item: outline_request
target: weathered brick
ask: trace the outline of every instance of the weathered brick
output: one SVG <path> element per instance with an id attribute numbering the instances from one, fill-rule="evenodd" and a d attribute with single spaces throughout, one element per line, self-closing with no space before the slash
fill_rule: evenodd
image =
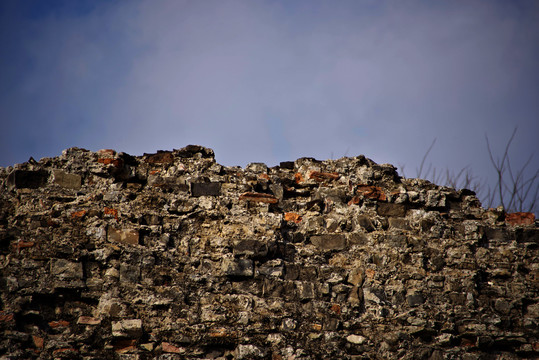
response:
<path id="1" fill-rule="evenodd" d="M 385 201 L 388 199 L 387 198 L 382 188 L 377 186 L 365 185 L 359 185 L 356 191 L 357 195 L 361 195 L 365 198 L 373 199 L 381 201 Z"/>
<path id="2" fill-rule="evenodd" d="M 257 240 L 239 240 L 234 246 L 233 251 L 235 255 L 242 255 L 250 257 L 265 257 L 268 253 L 268 247 L 266 242 Z"/>
<path id="3" fill-rule="evenodd" d="M 116 321 L 112 323 L 112 336 L 117 337 L 127 337 L 138 338 L 142 336 L 142 321 L 139 319 L 125 319 L 127 320 Z"/>
<path id="4" fill-rule="evenodd" d="M 312 244 L 322 250 L 344 250 L 346 247 L 346 238 L 344 234 L 325 234 L 321 235 L 311 236 L 310 240 Z"/>
<path id="5" fill-rule="evenodd" d="M 175 149 L 174 152 L 178 156 L 182 158 L 189 158 L 196 157 L 197 155 L 202 157 L 203 158 L 214 158 L 215 156 L 214 152 L 212 149 L 208 148 L 198 145 L 186 145 L 188 146 L 182 148 L 178 150 Z"/>
<path id="6" fill-rule="evenodd" d="M 101 319 L 93 317 L 87 316 L 80 316 L 77 321 L 77 324 L 90 325 L 97 325 L 101 324 Z"/>
<path id="7" fill-rule="evenodd" d="M 35 246 L 35 242 L 31 241 L 26 241 L 18 240 L 12 244 L 14 248 L 18 250 L 28 248 L 34 247 Z"/>
<path id="8" fill-rule="evenodd" d="M 389 217 L 391 216 L 400 217 L 404 217 L 406 214 L 406 206 L 402 204 L 387 203 L 381 202 L 379 202 L 377 208 L 377 213 L 381 216 Z"/>
<path id="9" fill-rule="evenodd" d="M 284 162 L 280 162 L 279 167 L 283 169 L 288 169 L 293 170 L 294 168 L 294 162 L 292 161 L 286 161 Z"/>
<path id="10" fill-rule="evenodd" d="M 144 154 L 145 158 L 145 162 L 149 163 L 150 164 L 170 164 L 174 162 L 174 157 L 172 153 L 168 151 L 159 151 L 155 154 Z"/>
<path id="11" fill-rule="evenodd" d="M 107 236 L 108 234 L 108 240 L 112 242 L 117 242 L 130 245 L 134 245 L 139 244 L 139 233 L 137 230 L 129 229 L 116 229 L 109 226 Z"/>
<path id="12" fill-rule="evenodd" d="M 119 220 L 118 215 L 118 211 L 116 209 L 105 207 L 103 211 L 104 215 L 109 216 L 110 216 L 114 217 L 117 221 Z"/>
<path id="13" fill-rule="evenodd" d="M 8 176 L 7 180 L 7 184 L 9 188 L 24 188 L 35 189 L 43 186 L 48 182 L 49 172 L 42 170 L 37 170 L 33 171 L 27 170 L 13 170 Z"/>
<path id="14" fill-rule="evenodd" d="M 61 170 L 55 169 L 51 172 L 53 173 L 53 178 L 55 183 L 63 187 L 75 190 L 79 190 L 81 187 L 81 175 L 67 173 Z"/>
<path id="15" fill-rule="evenodd" d="M 116 151 L 112 149 L 101 149 L 97 151 L 97 154 L 102 157 L 107 157 L 111 158 L 115 156 L 116 155 Z"/>
<path id="16" fill-rule="evenodd" d="M 221 184 L 218 182 L 209 182 L 207 183 L 192 183 L 191 186 L 191 193 L 194 197 L 207 196 L 219 196 L 220 194 L 221 188 Z"/>
<path id="17" fill-rule="evenodd" d="M 278 199 L 274 196 L 269 194 L 261 193 L 247 192 L 240 195 L 239 199 L 254 202 L 259 202 L 273 204 L 278 203 Z"/>
<path id="18" fill-rule="evenodd" d="M 37 349 L 43 349 L 44 345 L 44 338 L 37 336 L 33 335 L 32 338 L 34 345 Z"/>
<path id="19" fill-rule="evenodd" d="M 67 327 L 71 324 L 67 321 L 65 320 L 55 320 L 57 321 L 52 321 L 47 324 L 52 328 Z"/>
<path id="20" fill-rule="evenodd" d="M 72 347 L 64 347 L 56 349 L 52 352 L 53 356 L 60 356 L 63 358 L 75 358 L 73 357 L 77 356 L 78 350 Z"/>
<path id="21" fill-rule="evenodd" d="M 162 342 L 161 344 L 161 348 L 163 352 L 168 353 L 184 354 L 185 350 L 184 348 L 175 346 L 167 342 Z"/>
<path id="22" fill-rule="evenodd" d="M 505 222 L 508 224 L 512 226 L 525 225 L 533 225 L 535 221 L 535 216 L 533 213 L 527 212 L 517 212 L 513 213 L 509 213 L 505 215 Z"/>
<path id="23" fill-rule="evenodd" d="M 337 180 L 340 176 L 338 173 L 332 172 L 333 173 L 314 171 L 310 171 L 309 174 L 309 179 L 314 179 L 314 180 L 319 182 Z"/>
<path id="24" fill-rule="evenodd" d="M 284 214 L 284 220 L 286 221 L 290 221 L 295 223 L 299 223 L 302 221 L 302 217 L 298 214 L 296 213 L 288 212 Z"/>
<path id="25" fill-rule="evenodd" d="M 79 219 L 83 218 L 86 215 L 87 211 L 85 210 L 79 210 L 81 211 L 76 211 L 71 214 L 71 217 L 74 219 Z"/>
<path id="26" fill-rule="evenodd" d="M 225 275 L 235 277 L 252 277 L 254 273 L 254 268 L 252 260 L 244 259 L 224 259 L 222 264 L 222 268 Z"/>
<path id="27" fill-rule="evenodd" d="M 83 278 L 83 270 L 82 263 L 78 262 L 74 262 L 64 259 L 54 259 L 51 263 L 51 274 L 57 278 L 61 280 L 74 280 Z"/>
<path id="28" fill-rule="evenodd" d="M 0 312 L 0 323 L 6 323 L 13 322 L 14 320 L 14 314 L 9 312 L 1 311 Z"/>

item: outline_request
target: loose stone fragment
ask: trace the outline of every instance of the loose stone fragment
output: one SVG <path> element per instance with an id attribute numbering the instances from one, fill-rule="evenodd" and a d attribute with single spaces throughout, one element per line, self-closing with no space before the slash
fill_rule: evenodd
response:
<path id="1" fill-rule="evenodd" d="M 360 345 L 364 343 L 365 343 L 366 339 L 364 336 L 358 335 L 350 335 L 346 337 L 346 340 L 351 343 Z"/>

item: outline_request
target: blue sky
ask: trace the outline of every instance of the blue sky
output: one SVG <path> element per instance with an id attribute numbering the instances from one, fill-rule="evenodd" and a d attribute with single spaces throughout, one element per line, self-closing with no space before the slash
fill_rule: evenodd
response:
<path id="1" fill-rule="evenodd" d="M 245 166 L 248 162 L 264 162 L 270 165 L 304 156 L 322 159 L 363 154 L 377 162 L 405 166 L 405 174 L 412 176 L 433 139 L 437 139 L 428 159 L 440 169 L 459 169 L 467 165 L 488 182 L 493 176 L 484 136 L 488 134 L 496 154 L 500 154 L 515 125 L 519 128 L 510 152 L 515 168 L 533 152 L 537 153 L 528 167 L 534 171 L 539 168 L 538 142 L 539 128 L 539 9 L 538 1 L 361 1 L 220 1 L 144 0 L 108 1 L 34 0 L 0 2 L 0 119 L 0 166 L 59 155 L 63 149 L 74 146 L 92 149 L 111 148 L 135 155 L 197 144 L 214 148 L 220 164 Z"/>

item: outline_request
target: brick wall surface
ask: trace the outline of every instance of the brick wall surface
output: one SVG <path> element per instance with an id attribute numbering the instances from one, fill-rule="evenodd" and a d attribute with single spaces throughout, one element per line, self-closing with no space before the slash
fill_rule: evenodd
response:
<path id="1" fill-rule="evenodd" d="M 379 165 L 364 156 L 321 161 L 306 157 L 270 168 L 260 162 L 243 167 L 224 167 L 215 162 L 213 150 L 192 144 L 184 148 L 136 157 L 110 150 L 90 151 L 77 148 L 66 149 L 62 155 L 0 169 L 0 359 L 457 359 L 500 359 L 535 358 L 539 357 L 538 251 L 539 231 L 534 215 L 526 213 L 506 214 L 501 208 L 484 210 L 472 191 L 437 186 L 424 180 L 400 178 L 392 165 Z"/>

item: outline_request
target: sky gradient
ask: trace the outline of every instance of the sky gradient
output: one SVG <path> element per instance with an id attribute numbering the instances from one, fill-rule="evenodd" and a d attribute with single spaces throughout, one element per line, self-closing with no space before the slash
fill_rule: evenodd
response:
<path id="1" fill-rule="evenodd" d="M 413 176 L 432 140 L 437 139 L 427 161 L 438 168 L 457 171 L 466 165 L 489 184 L 494 176 L 484 137 L 487 133 L 495 155 L 501 156 L 514 127 L 519 127 L 509 154 L 516 169 L 534 152 L 529 168 L 534 173 L 539 167 L 539 1 L 377 1 L 373 0 L 335 1 L 227 1 L 135 0 L 131 1 L 3 0 L 0 4 L 0 119 L 0 166 L 59 155 L 63 149 L 75 146 L 95 150 L 108 147 L 135 155 L 197 144 L 213 148 L 219 164 L 244 166 L 251 162 L 264 162 L 271 166 L 304 156 L 326 159 L 363 154 L 377 162 L 404 166 L 406 176 Z"/>

